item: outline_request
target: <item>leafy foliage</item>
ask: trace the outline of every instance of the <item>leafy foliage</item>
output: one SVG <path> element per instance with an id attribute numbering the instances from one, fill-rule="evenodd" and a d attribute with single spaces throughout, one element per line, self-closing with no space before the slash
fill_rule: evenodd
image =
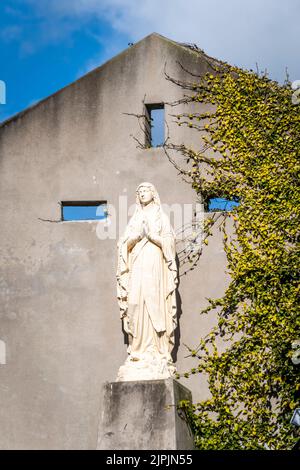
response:
<path id="1" fill-rule="evenodd" d="M 217 315 L 218 323 L 191 353 L 198 365 L 184 376 L 196 373 L 207 374 L 211 398 L 192 406 L 183 401 L 182 406 L 190 418 L 198 449 L 289 449 L 295 442 L 298 432 L 290 423 L 292 412 L 299 404 L 300 387 L 299 368 L 291 362 L 292 349 L 290 344 L 299 337 L 300 325 L 298 302 L 299 245 L 298 238 L 300 192 L 299 188 L 300 152 L 300 106 L 293 106 L 291 99 L 292 91 L 289 81 L 281 85 L 265 76 L 221 63 L 197 82 L 189 85 L 192 95 L 186 102 L 202 103 L 203 112 L 191 114 L 178 114 L 177 123 L 199 130 L 203 145 L 200 151 L 184 148 L 184 154 L 191 166 L 188 171 L 194 190 L 205 198 L 222 197 L 239 201 L 240 205 L 225 215 L 222 226 L 231 282 L 222 299 L 209 299 L 209 306 L 201 313 Z M 229 236 L 228 226 L 231 220 L 234 228 Z"/>

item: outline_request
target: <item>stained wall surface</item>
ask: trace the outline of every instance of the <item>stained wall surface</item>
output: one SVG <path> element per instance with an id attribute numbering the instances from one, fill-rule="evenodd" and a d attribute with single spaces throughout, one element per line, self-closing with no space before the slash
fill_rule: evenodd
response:
<path id="1" fill-rule="evenodd" d="M 0 365 L 0 449 L 96 449 L 98 421 L 100 414 L 100 391 L 104 382 L 115 380 L 118 369 L 127 356 L 116 297 L 116 239 L 99 239 L 97 232 L 98 222 L 61 222 L 60 201 L 106 200 L 115 207 L 118 215 L 120 196 L 128 196 L 129 205 L 134 203 L 136 186 L 143 181 L 150 181 L 157 187 L 162 202 L 168 204 L 191 204 L 196 202 L 195 193 L 182 179 L 161 148 L 139 149 L 132 136 L 143 139 L 137 119 L 124 113 L 143 113 L 143 103 L 169 103 L 182 97 L 182 90 L 165 78 L 165 70 L 172 76 L 184 80 L 187 76 L 180 64 L 198 75 L 209 70 L 205 57 L 153 33 L 121 54 L 69 86 L 0 126 L 1 268 L 1 285 L 0 338 L 6 345 L 6 365 Z M 183 344 L 194 345 L 214 321 L 209 315 L 200 319 L 199 312 L 206 303 L 205 299 L 222 293 L 227 281 L 225 273 L 225 255 L 218 232 L 203 252 L 197 268 L 181 278 L 179 289 L 181 311 L 177 363 L 179 372 L 186 370 L 195 363 L 184 357 L 188 354 Z M 174 122 L 172 106 L 166 104 L 166 117 L 170 139 L 179 143 L 184 140 L 198 145 L 199 136 L 195 131 L 180 129 Z M 196 376 L 181 382 L 191 389 L 195 400 L 207 395 L 204 378 Z"/>

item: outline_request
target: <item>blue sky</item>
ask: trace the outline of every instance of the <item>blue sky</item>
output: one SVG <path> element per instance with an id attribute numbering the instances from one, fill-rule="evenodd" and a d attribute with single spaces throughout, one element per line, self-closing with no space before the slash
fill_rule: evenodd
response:
<path id="1" fill-rule="evenodd" d="M 243 67 L 255 69 L 257 61 L 261 70 L 267 68 L 271 77 L 280 81 L 284 81 L 287 66 L 291 80 L 300 79 L 300 30 L 299 26 L 300 0 L 155 0 L 0 0 L 0 80 L 5 81 L 7 89 L 6 104 L 0 104 L 0 122 L 65 86 L 128 47 L 128 43 L 136 42 L 152 32 L 156 32 L 177 41 L 195 43 L 210 55 Z"/>

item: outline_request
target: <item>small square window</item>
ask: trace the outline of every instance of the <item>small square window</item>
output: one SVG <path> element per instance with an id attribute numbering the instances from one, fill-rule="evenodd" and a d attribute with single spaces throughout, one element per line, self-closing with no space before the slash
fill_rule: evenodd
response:
<path id="1" fill-rule="evenodd" d="M 61 220 L 64 221 L 94 220 L 102 220 L 107 218 L 107 201 L 62 201 L 61 206 Z"/>
<path id="2" fill-rule="evenodd" d="M 239 202 L 236 200 L 231 200 L 224 198 L 212 198 L 208 200 L 208 204 L 207 204 L 209 213 L 210 212 L 221 211 L 226 211 L 224 212 L 231 211 L 231 210 L 239 205 Z"/>
<path id="3" fill-rule="evenodd" d="M 146 146 L 151 147 L 159 147 L 164 145 L 165 139 L 165 111 L 164 104 L 160 103 L 161 104 L 146 104 L 146 121 L 145 125 L 146 133 Z"/>

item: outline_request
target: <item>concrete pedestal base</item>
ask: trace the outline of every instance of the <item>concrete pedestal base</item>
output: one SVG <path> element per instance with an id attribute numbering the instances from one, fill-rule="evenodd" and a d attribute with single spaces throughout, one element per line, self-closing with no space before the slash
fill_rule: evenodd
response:
<path id="1" fill-rule="evenodd" d="M 110 450 L 153 450 L 157 449 L 164 450 L 193 450 L 193 437 L 184 418 L 179 415 L 176 406 L 180 400 L 192 400 L 191 392 L 178 382 L 172 379 L 163 380 L 105 383 L 103 391 L 103 411 L 99 426 L 98 441 L 97 449 Z"/>

